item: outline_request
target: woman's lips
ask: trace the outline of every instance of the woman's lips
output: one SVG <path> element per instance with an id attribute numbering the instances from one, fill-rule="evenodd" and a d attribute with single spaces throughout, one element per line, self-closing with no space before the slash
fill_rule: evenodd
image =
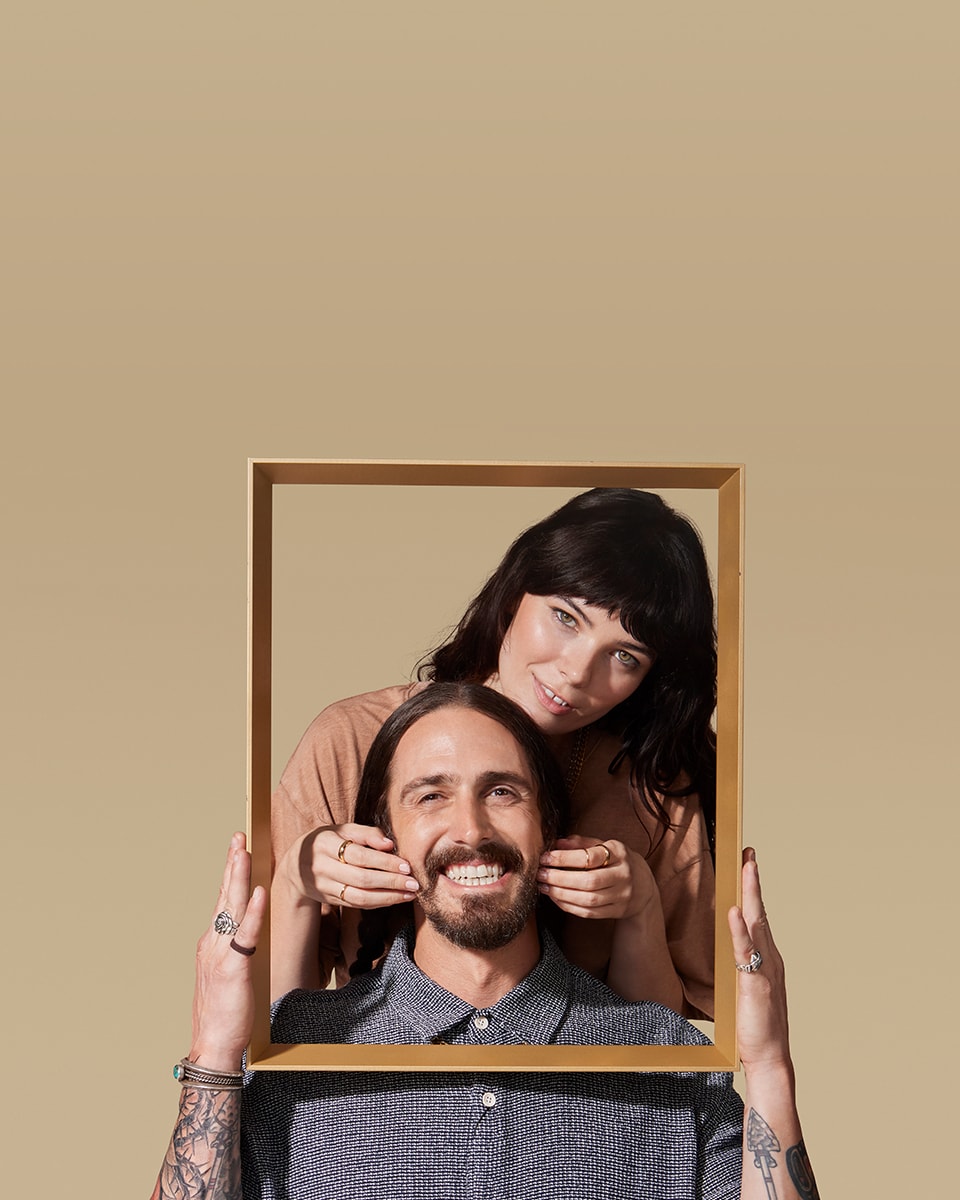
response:
<path id="1" fill-rule="evenodd" d="M 535 693 L 541 705 L 549 712 L 555 715 L 563 715 L 575 712 L 576 710 L 540 681 L 537 677 L 533 676 L 535 688 Z"/>

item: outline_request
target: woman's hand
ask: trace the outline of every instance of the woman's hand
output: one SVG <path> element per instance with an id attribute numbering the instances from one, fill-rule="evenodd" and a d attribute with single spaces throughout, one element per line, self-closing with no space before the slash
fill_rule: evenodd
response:
<path id="1" fill-rule="evenodd" d="M 546 895 L 561 909 L 576 916 L 588 918 L 630 918 L 640 914 L 654 899 L 659 903 L 657 885 L 644 857 L 616 840 L 600 841 L 594 838 L 575 835 L 557 840 L 554 849 L 543 853 L 538 877 L 541 892 Z"/>
<path id="2" fill-rule="evenodd" d="M 737 1032 L 740 1056 L 747 1075 L 769 1070 L 791 1070 L 788 1031 L 787 1004 L 783 961 L 773 939 L 763 904 L 755 851 L 749 847 L 742 852 L 742 907 L 732 907 L 728 914 L 735 963 L 748 964 L 755 950 L 763 961 L 754 972 L 738 971 Z"/>
<path id="3" fill-rule="evenodd" d="M 231 841 L 217 903 L 210 924 L 198 942 L 196 956 L 196 980 L 193 1007 L 193 1037 L 189 1059 L 212 1070 L 235 1071 L 240 1069 L 243 1051 L 249 1040 L 253 1024 L 253 995 L 250 960 L 257 943 L 266 907 L 266 892 L 258 886 L 250 896 L 251 863 L 244 833 L 235 833 Z M 222 933 L 215 928 L 218 918 L 228 932 Z M 238 928 L 229 932 L 231 918 Z"/>
<path id="4" fill-rule="evenodd" d="M 394 852 L 394 843 L 379 828 L 350 823 L 314 829 L 293 843 L 279 864 L 278 871 L 304 900 L 363 909 L 391 906 L 411 900 L 420 887 L 412 876 L 409 864 Z"/>

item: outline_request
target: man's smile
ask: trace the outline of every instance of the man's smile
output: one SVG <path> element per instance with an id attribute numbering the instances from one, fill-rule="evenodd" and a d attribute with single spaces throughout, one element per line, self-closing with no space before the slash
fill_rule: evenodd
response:
<path id="1" fill-rule="evenodd" d="M 471 887 L 486 886 L 497 882 L 504 875 L 504 867 L 499 863 L 482 863 L 480 864 L 451 864 L 444 872 L 445 877 L 458 885 Z"/>

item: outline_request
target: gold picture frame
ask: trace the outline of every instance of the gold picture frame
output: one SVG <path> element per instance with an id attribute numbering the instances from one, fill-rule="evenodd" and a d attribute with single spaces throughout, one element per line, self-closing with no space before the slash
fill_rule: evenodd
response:
<path id="1" fill-rule="evenodd" d="M 553 488 L 630 487 L 654 489 L 713 490 L 717 495 L 717 543 L 716 586 L 718 643 L 715 1006 L 712 1046 L 508 1046 L 279 1044 L 270 1041 L 269 995 L 270 953 L 269 921 L 264 926 L 260 952 L 254 960 L 255 1021 L 247 1057 L 248 1068 L 260 1070 L 334 1070 L 461 1071 L 736 1070 L 736 983 L 725 913 L 739 899 L 742 789 L 743 466 L 735 464 L 656 464 L 596 462 L 506 462 L 250 459 L 249 463 L 248 548 L 248 838 L 253 860 L 253 882 L 269 889 L 271 868 L 270 813 L 272 778 L 273 489 L 283 485 Z"/>

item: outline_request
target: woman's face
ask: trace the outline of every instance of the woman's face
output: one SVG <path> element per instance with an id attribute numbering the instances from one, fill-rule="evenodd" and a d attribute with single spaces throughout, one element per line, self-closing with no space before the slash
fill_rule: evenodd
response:
<path id="1" fill-rule="evenodd" d="M 637 641 L 622 626 L 617 615 L 611 617 L 606 610 L 575 599 L 524 594 L 500 647 L 498 674 L 488 682 L 527 712 L 545 735 L 568 733 L 598 720 L 635 691 L 654 664 L 655 653 Z"/>

